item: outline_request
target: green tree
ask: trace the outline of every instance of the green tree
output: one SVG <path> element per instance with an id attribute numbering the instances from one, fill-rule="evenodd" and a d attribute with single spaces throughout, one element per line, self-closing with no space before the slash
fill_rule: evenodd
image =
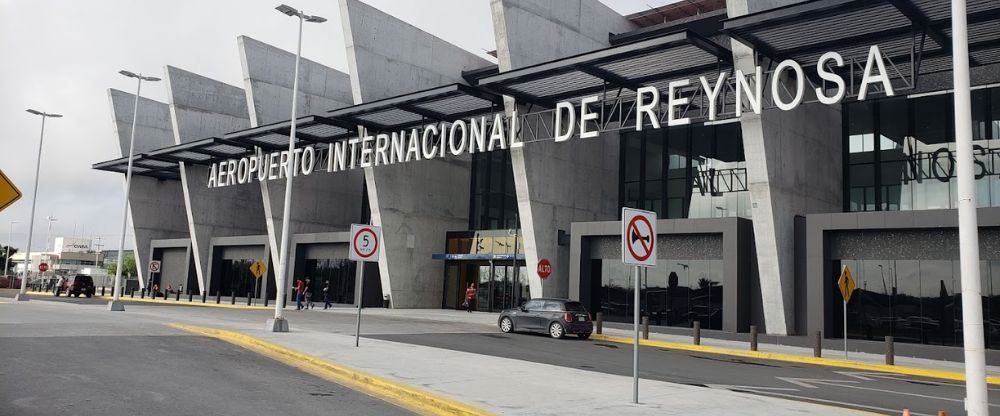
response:
<path id="1" fill-rule="evenodd" d="M 2 268 L 4 264 L 9 264 L 9 268 L 12 269 L 14 268 L 14 264 L 11 262 L 7 262 L 6 259 L 8 246 L 0 245 L 0 268 Z M 18 251 L 18 249 L 10 246 L 10 256 L 13 257 Z M 6 270 L 0 270 L 0 275 L 4 275 L 8 274 Z"/>
<path id="2" fill-rule="evenodd" d="M 123 260 L 123 275 L 127 278 L 131 277 L 137 274 L 136 271 L 136 265 L 135 261 L 134 256 L 130 255 L 126 255 Z M 115 276 L 117 271 L 117 262 L 112 262 L 106 265 L 106 271 L 109 276 Z"/>

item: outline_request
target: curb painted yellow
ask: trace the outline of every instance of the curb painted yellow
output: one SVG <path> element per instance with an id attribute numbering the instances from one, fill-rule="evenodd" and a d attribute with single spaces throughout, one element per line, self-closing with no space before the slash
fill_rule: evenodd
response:
<path id="1" fill-rule="evenodd" d="M 178 301 L 174 300 L 169 300 L 141 298 L 135 298 L 122 296 L 120 300 L 124 302 L 137 303 L 150 303 L 166 305 L 221 308 L 238 309 L 274 310 L 273 306 L 264 306 L 254 305 L 248 306 L 244 304 L 228 304 L 224 303 L 216 304 L 212 302 L 201 303 L 200 300 L 189 302 L 185 300 Z M 39 292 L 29 291 L 28 294 L 32 296 L 53 296 L 52 292 Z M 94 295 L 94 299 L 112 300 L 113 296 L 109 296 Z"/>
<path id="2" fill-rule="evenodd" d="M 917 376 L 955 381 L 965 381 L 964 373 L 960 372 L 901 366 L 867 363 L 858 361 L 802 356 L 772 352 L 748 351 L 718 347 L 688 344 L 667 341 L 640 339 L 640 345 L 644 346 L 732 356 L 833 367 Z M 595 340 L 627 344 L 634 344 L 634 338 L 592 334 L 591 339 Z M 987 376 L 987 384 L 1000 385 L 1000 376 Z"/>
<path id="3" fill-rule="evenodd" d="M 214 338 L 234 344 L 319 377 L 371 395 L 423 415 L 464 416 L 493 415 L 488 412 L 474 407 L 430 392 L 393 381 L 281 346 L 267 341 L 237 332 L 207 327 L 184 324 L 170 323 L 171 327 L 188 332 Z"/>

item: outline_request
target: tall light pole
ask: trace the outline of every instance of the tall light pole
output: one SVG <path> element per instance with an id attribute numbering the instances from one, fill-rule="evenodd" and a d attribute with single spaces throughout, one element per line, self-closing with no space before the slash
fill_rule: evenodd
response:
<path id="1" fill-rule="evenodd" d="M 327 20 L 322 17 L 308 15 L 288 5 L 282 4 L 275 9 L 291 17 L 297 17 L 299 21 L 298 32 L 298 42 L 296 54 L 292 96 L 291 121 L 288 152 L 291 162 L 287 166 L 281 236 L 279 255 L 279 264 L 275 274 L 276 278 L 276 297 L 274 318 L 267 321 L 266 329 L 275 332 L 288 332 L 288 323 L 283 317 L 283 299 L 285 295 L 286 283 L 286 276 L 288 265 L 287 259 L 288 255 L 290 238 L 289 233 L 291 197 L 294 174 L 297 165 L 295 157 L 295 143 L 297 108 L 297 95 L 299 79 L 299 66 L 301 54 L 303 22 L 323 23 Z"/>
<path id="2" fill-rule="evenodd" d="M 26 247 L 25 266 L 25 274 L 22 278 L 19 292 L 15 297 L 15 301 L 27 301 L 31 299 L 27 294 L 27 277 L 29 273 L 31 259 L 30 255 L 35 211 L 37 199 L 38 184 L 40 169 L 40 164 L 44 135 L 45 122 L 48 117 L 59 118 L 63 115 L 52 113 L 47 113 L 32 109 L 25 110 L 34 115 L 42 116 L 42 121 L 38 154 L 36 162 L 36 170 L 32 200 L 29 220 L 28 235 Z"/>
<path id="3" fill-rule="evenodd" d="M 962 292 L 962 313 L 966 387 L 965 407 L 969 416 L 985 416 L 989 414 L 988 409 L 980 275 L 978 227 L 972 137 L 971 100 L 968 46 L 968 34 L 966 0 L 952 0 L 952 42 L 954 89 L 954 112 L 957 159 L 958 207 L 961 288 Z"/>
<path id="4" fill-rule="evenodd" d="M 120 301 L 121 289 L 121 280 L 123 265 L 123 255 L 128 218 L 128 213 L 130 185 L 132 173 L 134 142 L 136 131 L 136 126 L 141 90 L 142 81 L 149 81 L 151 82 L 160 81 L 160 78 L 138 74 L 125 70 L 121 70 L 118 74 L 137 79 L 137 86 L 130 137 L 126 175 L 125 192 L 123 214 L 120 243 L 118 254 L 115 280 L 114 285 L 113 298 L 108 304 L 108 311 L 124 311 L 124 304 Z"/>
<path id="5" fill-rule="evenodd" d="M 51 215 L 50 215 L 45 218 L 48 222 L 46 239 L 45 248 L 46 251 L 49 251 L 49 243 L 51 239 L 51 232 L 52 222 L 58 221 L 59 220 L 55 217 Z M 54 249 L 54 244 L 53 246 L 53 251 Z"/>
<path id="6" fill-rule="evenodd" d="M 9 267 L 10 247 L 12 243 L 13 239 L 13 226 L 17 221 L 10 221 L 9 230 L 8 242 L 7 243 L 6 250 L 4 267 L 3 271 L 4 275 L 8 276 L 8 287 L 12 289 L 14 280 L 9 274 Z"/>

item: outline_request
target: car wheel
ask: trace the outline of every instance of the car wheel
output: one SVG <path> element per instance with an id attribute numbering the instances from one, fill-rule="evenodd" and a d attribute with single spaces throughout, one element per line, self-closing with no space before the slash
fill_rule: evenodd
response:
<path id="1" fill-rule="evenodd" d="M 86 295 L 87 298 L 90 298 L 94 295 L 89 293 L 87 294 Z"/>
<path id="2" fill-rule="evenodd" d="M 565 332 L 563 326 L 557 322 L 553 322 L 549 328 L 549 333 L 552 338 L 559 339 L 563 337 Z"/>
<path id="3" fill-rule="evenodd" d="M 581 334 L 577 334 L 580 339 L 589 339 L 591 335 L 591 333 L 579 333 Z"/>
<path id="4" fill-rule="evenodd" d="M 513 331 L 513 324 L 512 320 L 508 317 L 505 317 L 500 320 L 499 326 L 500 330 L 504 333 L 509 333 Z"/>
<path id="5" fill-rule="evenodd" d="M 74 297 L 78 298 L 80 297 L 80 293 L 74 293 L 74 295 L 73 293 Z"/>

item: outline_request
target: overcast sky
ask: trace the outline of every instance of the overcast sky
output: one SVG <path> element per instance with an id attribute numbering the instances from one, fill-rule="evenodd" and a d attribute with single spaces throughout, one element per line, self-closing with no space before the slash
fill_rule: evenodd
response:
<path id="1" fill-rule="evenodd" d="M 118 248 L 125 185 L 120 174 L 91 170 L 91 164 L 120 157 L 111 120 L 108 87 L 134 93 L 134 82 L 116 73 L 122 69 L 162 77 L 164 66 L 169 64 L 243 88 L 236 36 L 245 35 L 290 51 L 295 49 L 296 21 L 273 10 L 280 0 L 0 0 L 0 56 L 4 57 L 0 78 L 0 167 L 25 195 L 22 199 L 0 213 L 0 244 L 7 244 L 10 222 L 15 220 L 12 246 L 24 249 L 26 242 L 41 119 L 24 111 L 28 108 L 66 115 L 46 123 L 32 248 L 39 250 L 45 247 L 49 215 L 53 217 L 51 236 L 101 237 L 104 250 Z M 371 5 L 461 47 L 481 55 L 496 48 L 488 0 L 364 0 Z M 346 57 L 337 0 L 284 0 L 306 12 L 329 18 L 329 23 L 305 26 L 303 56 L 347 73 Z M 624 15 L 674 0 L 601 0 Z M 161 83 L 144 85 L 142 96 L 166 102 L 165 86 Z"/>

